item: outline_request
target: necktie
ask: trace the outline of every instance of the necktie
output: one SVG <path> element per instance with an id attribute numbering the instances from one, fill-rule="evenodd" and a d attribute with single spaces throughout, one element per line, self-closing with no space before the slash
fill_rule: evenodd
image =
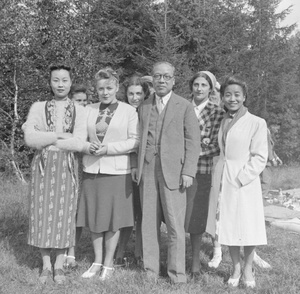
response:
<path id="1" fill-rule="evenodd" d="M 163 111 L 164 107 L 164 105 L 162 97 L 159 97 L 158 101 L 157 99 L 157 107 L 159 114 Z"/>

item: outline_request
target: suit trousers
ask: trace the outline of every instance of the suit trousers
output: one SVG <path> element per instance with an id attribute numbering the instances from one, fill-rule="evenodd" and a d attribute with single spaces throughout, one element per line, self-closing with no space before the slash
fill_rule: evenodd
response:
<path id="1" fill-rule="evenodd" d="M 179 190 L 171 190 L 167 188 L 162 171 L 160 158 L 157 154 L 149 163 L 145 160 L 143 171 L 140 187 L 141 187 L 142 223 L 142 234 L 143 252 L 144 268 L 159 275 L 160 259 L 160 229 L 162 217 L 164 217 L 167 229 L 168 239 L 168 247 L 167 268 L 168 274 L 172 282 L 177 283 L 182 282 L 186 282 L 185 267 L 185 233 L 184 226 L 186 207 L 186 193 Z"/>

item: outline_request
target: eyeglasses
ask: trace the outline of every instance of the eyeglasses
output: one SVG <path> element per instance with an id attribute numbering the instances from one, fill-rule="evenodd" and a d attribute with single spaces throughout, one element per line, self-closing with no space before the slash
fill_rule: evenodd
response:
<path id="1" fill-rule="evenodd" d="M 153 74 L 153 79 L 155 80 L 159 80 L 163 77 L 164 80 L 167 81 L 171 80 L 174 76 L 170 76 L 169 74 L 163 74 L 165 75 L 159 74 L 155 74 L 154 76 Z"/>

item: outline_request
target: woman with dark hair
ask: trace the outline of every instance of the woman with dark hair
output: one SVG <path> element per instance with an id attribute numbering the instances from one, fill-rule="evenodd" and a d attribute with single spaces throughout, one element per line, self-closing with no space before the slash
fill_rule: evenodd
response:
<path id="1" fill-rule="evenodd" d="M 215 169 L 212 183 L 207 230 L 220 244 L 229 246 L 229 250 L 233 264 L 233 271 L 228 281 L 229 286 L 238 287 L 242 274 L 240 255 L 240 247 L 244 246 L 244 263 L 243 280 L 245 285 L 252 288 L 256 285 L 252 266 L 255 246 L 267 244 L 261 188 L 259 176 L 266 164 L 268 153 L 266 121 L 250 113 L 244 105 L 247 97 L 247 87 L 245 82 L 235 77 L 228 77 L 222 85 L 220 90 L 223 103 L 228 110 L 221 124 L 218 139 L 220 150 L 220 156 Z"/>
<path id="2" fill-rule="evenodd" d="M 137 75 L 133 75 L 125 81 L 124 85 L 125 87 L 125 102 L 126 102 L 134 107 L 138 110 L 138 108 L 143 101 L 148 98 L 149 94 L 150 94 L 148 84 L 141 76 Z M 140 199 L 139 188 L 136 183 L 136 179 L 133 179 L 133 188 L 134 210 L 136 224 L 135 237 L 135 262 L 140 266 L 142 262 L 142 246 L 141 225 L 142 215 Z M 115 267 L 122 267 L 126 265 L 126 261 L 124 258 L 125 249 L 126 247 L 133 229 L 133 227 L 127 227 L 122 229 L 121 229 L 118 249 L 116 255 Z M 137 168 L 136 157 L 136 153 L 132 153 L 131 158 L 132 168 Z"/>
<path id="3" fill-rule="evenodd" d="M 56 257 L 54 268 L 54 281 L 59 284 L 65 283 L 65 276 L 63 270 L 64 254 L 66 249 L 75 245 L 75 217 L 77 205 L 78 187 L 76 163 L 77 159 L 73 152 L 82 152 L 87 135 L 86 130 L 86 116 L 83 107 L 76 105 L 68 97 L 72 83 L 71 68 L 64 65 L 50 66 L 50 83 L 53 100 L 33 103 L 26 122 L 23 126 L 26 144 L 36 150 L 32 163 L 29 205 L 29 234 L 28 243 L 39 248 L 42 256 L 43 264 L 43 269 L 40 276 L 40 282 L 45 283 L 53 275 L 50 254 L 51 249 L 55 249 Z"/>
<path id="4" fill-rule="evenodd" d="M 138 127 L 138 117 L 135 108 L 125 103 L 118 101 L 116 97 L 119 87 L 119 78 L 117 73 L 110 68 L 103 68 L 95 74 L 96 88 L 100 102 L 86 106 L 88 113 L 88 136 L 89 140 L 86 144 L 83 159 L 83 176 L 82 191 L 78 211 L 77 226 L 84 226 L 90 228 L 95 256 L 95 260 L 91 266 L 81 277 L 90 278 L 100 272 L 100 280 L 107 280 L 113 273 L 113 259 L 119 236 L 120 229 L 127 227 L 132 227 L 134 223 L 132 199 L 132 188 L 130 154 L 136 150 L 139 142 Z"/>
<path id="5" fill-rule="evenodd" d="M 74 102 L 80 104 L 78 105 L 86 106 L 88 103 L 87 89 L 85 85 L 81 84 L 76 84 L 71 87 L 71 98 Z"/>
<path id="6" fill-rule="evenodd" d="M 190 89 L 192 93 L 192 103 L 197 117 L 200 130 L 201 142 L 201 150 L 199 155 L 197 173 L 192 185 L 187 190 L 187 203 L 185 223 L 185 228 L 186 232 L 190 233 L 190 237 L 192 248 L 192 276 L 200 274 L 200 251 L 202 234 L 205 232 L 208 210 L 209 195 L 211 186 L 211 174 L 213 162 L 213 157 L 219 155 L 219 149 L 217 137 L 220 125 L 224 112 L 221 107 L 211 102 L 209 99 L 211 92 L 214 91 L 216 80 L 215 76 L 210 71 L 200 71 L 193 76 L 189 83 Z"/>

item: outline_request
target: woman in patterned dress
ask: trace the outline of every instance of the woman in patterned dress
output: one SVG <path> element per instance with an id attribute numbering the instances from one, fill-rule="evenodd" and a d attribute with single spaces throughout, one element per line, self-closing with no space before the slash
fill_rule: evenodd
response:
<path id="1" fill-rule="evenodd" d="M 87 134 L 86 117 L 83 107 L 75 105 L 68 96 L 72 82 L 71 73 L 71 68 L 64 65 L 50 67 L 50 84 L 53 95 L 53 100 L 33 103 L 26 122 L 23 126 L 25 141 L 28 146 L 36 149 L 31 168 L 29 227 L 29 234 L 28 243 L 39 248 L 42 256 L 43 268 L 40 278 L 40 283 L 46 283 L 47 279 L 53 275 L 50 254 L 51 249 L 55 249 L 56 257 L 54 268 L 54 281 L 58 283 L 65 283 L 65 278 L 63 270 L 64 255 L 65 249 L 75 245 L 75 218 L 77 203 L 78 189 L 76 163 L 76 159 L 73 152 L 82 152 Z"/>
<path id="2" fill-rule="evenodd" d="M 91 104 L 86 107 L 88 114 L 88 134 L 89 140 L 86 144 L 83 160 L 83 180 L 82 191 L 78 211 L 77 226 L 85 226 L 90 229 L 95 255 L 95 260 L 91 266 L 81 277 L 90 278 L 100 272 L 100 279 L 105 280 L 113 274 L 113 259 L 119 236 L 120 229 L 126 227 L 132 227 L 134 223 L 130 153 L 135 151 L 139 144 L 138 125 L 138 118 L 136 109 L 128 104 L 118 101 L 116 95 L 119 88 L 119 79 L 117 73 L 110 68 L 103 68 L 95 75 L 96 87 L 100 102 L 95 104 Z"/>

